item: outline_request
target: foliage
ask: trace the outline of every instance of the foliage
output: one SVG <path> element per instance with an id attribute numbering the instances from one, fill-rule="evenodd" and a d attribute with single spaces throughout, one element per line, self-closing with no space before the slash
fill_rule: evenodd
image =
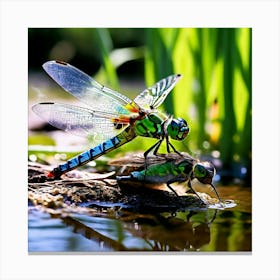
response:
<path id="1" fill-rule="evenodd" d="M 251 30 L 246 28 L 242 29 L 214 29 L 204 28 L 202 29 L 148 29 L 146 64 L 146 77 L 149 84 L 172 72 L 178 72 L 183 74 L 183 79 L 176 87 L 174 91 L 164 103 L 165 109 L 175 115 L 180 116 L 188 120 L 191 129 L 188 144 L 191 149 L 200 149 L 205 148 L 218 149 L 224 162 L 230 162 L 241 159 L 249 161 L 251 150 L 251 104 L 252 100 L 251 87 Z"/>

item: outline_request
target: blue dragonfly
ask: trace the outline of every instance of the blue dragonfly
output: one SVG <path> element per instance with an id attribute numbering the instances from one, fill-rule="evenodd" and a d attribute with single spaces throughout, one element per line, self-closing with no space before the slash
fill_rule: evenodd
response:
<path id="1" fill-rule="evenodd" d="M 32 110 L 38 115 L 53 126 L 60 129 L 80 136 L 91 137 L 96 144 L 96 146 L 70 159 L 66 162 L 55 167 L 47 176 L 51 178 L 59 178 L 63 174 L 87 163 L 115 149 L 132 140 L 138 136 L 155 138 L 159 140 L 144 153 L 145 159 L 150 152 L 156 154 L 162 142 L 166 139 L 167 147 L 167 152 L 170 153 L 170 147 L 178 153 L 172 144 L 170 143 L 169 138 L 177 140 L 184 140 L 190 131 L 187 123 L 184 119 L 178 118 L 176 119 L 160 112 L 156 109 L 162 104 L 166 97 L 180 79 L 181 74 L 171 75 L 161 80 L 152 86 L 143 91 L 132 100 L 118 92 L 108 88 L 100 84 L 88 75 L 75 67 L 67 63 L 59 61 L 50 61 L 43 64 L 44 69 L 54 81 L 60 85 L 65 90 L 84 103 L 86 107 L 77 106 L 66 104 L 50 102 L 44 102 L 33 105 Z"/>

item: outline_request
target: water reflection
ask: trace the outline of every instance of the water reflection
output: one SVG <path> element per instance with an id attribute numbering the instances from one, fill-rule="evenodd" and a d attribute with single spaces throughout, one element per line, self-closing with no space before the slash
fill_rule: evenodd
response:
<path id="1" fill-rule="evenodd" d="M 60 218 L 53 218 L 50 214 L 39 211 L 35 209 L 29 209 L 28 234 L 28 252 L 57 252 L 80 251 L 86 252 L 91 251 L 97 251 L 100 249 L 97 245 L 86 239 L 81 235 L 74 234 L 72 228 L 68 227 Z"/>
<path id="2" fill-rule="evenodd" d="M 132 223 L 127 225 L 126 228 L 133 236 L 139 237 L 146 241 L 152 251 L 190 251 L 197 250 L 210 241 L 210 226 L 216 216 L 218 210 L 213 210 L 213 214 L 208 211 L 202 212 L 197 212 L 191 211 L 178 213 L 178 216 L 171 216 L 165 217 L 162 215 L 153 215 L 155 216 L 144 215 L 140 217 L 131 217 L 137 223 L 137 227 L 133 226 Z M 208 215 L 211 213 L 212 217 L 209 221 Z"/>
<path id="3" fill-rule="evenodd" d="M 251 251 L 251 221 L 250 214 L 246 213 L 230 211 L 223 211 L 210 209 L 206 211 L 194 212 L 196 211 L 185 211 L 174 214 L 167 213 L 155 214 L 139 214 L 120 210 L 104 215 L 100 213 L 98 215 L 72 214 L 53 215 L 33 209 L 29 214 L 29 252 L 98 252 L 131 251 L 137 252 L 142 251 Z"/>

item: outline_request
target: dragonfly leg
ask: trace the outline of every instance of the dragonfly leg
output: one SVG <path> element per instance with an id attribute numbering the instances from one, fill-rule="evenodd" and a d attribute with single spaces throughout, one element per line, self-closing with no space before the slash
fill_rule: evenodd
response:
<path id="1" fill-rule="evenodd" d="M 169 140 L 169 138 L 170 137 L 166 136 L 166 147 L 168 155 L 170 152 L 170 145 L 174 150 L 174 148 L 171 144 Z"/>
<path id="2" fill-rule="evenodd" d="M 171 187 L 170 183 L 167 183 L 167 186 L 178 198 L 179 196 L 175 190 Z"/>
<path id="3" fill-rule="evenodd" d="M 166 183 L 166 184 L 169 189 L 178 197 L 179 197 L 179 196 L 175 190 L 171 187 L 171 184 L 177 182 L 185 182 L 185 178 L 175 178 L 170 180 Z"/>
<path id="4" fill-rule="evenodd" d="M 188 182 L 188 186 L 193 192 L 203 203 L 204 205 L 205 203 L 200 197 L 197 192 L 193 189 L 191 185 L 191 181 L 189 179 Z"/>
<path id="5" fill-rule="evenodd" d="M 151 147 L 145 152 L 144 153 L 144 157 L 146 162 L 146 159 L 149 153 L 150 153 L 154 150 L 153 154 L 156 156 L 157 154 L 157 152 L 163 140 L 164 139 L 160 139 L 158 142 Z"/>
<path id="6" fill-rule="evenodd" d="M 165 138 L 166 138 L 167 152 L 168 153 L 170 153 L 170 146 L 172 148 L 174 152 L 181 156 L 183 156 L 180 152 L 179 153 L 171 143 L 169 140 L 168 134 Z"/>
<path id="7" fill-rule="evenodd" d="M 155 153 L 159 148 L 163 140 L 161 138 L 158 142 L 151 147 L 145 152 L 144 153 L 144 166 L 145 174 L 146 176 L 146 171 L 148 166 L 147 165 L 147 158 L 149 153 L 154 150 L 153 154 L 156 155 Z"/>
<path id="8" fill-rule="evenodd" d="M 158 151 L 163 140 L 164 139 L 160 139 L 156 144 L 154 148 L 153 155 L 158 156 Z"/>
<path id="9" fill-rule="evenodd" d="M 218 193 L 218 192 L 215 187 L 213 183 L 209 184 L 211 185 L 215 192 L 218 198 L 220 204 L 223 205 L 222 201 Z"/>

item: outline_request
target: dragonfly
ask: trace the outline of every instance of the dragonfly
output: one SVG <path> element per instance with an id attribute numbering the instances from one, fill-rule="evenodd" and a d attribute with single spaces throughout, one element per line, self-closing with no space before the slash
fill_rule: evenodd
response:
<path id="1" fill-rule="evenodd" d="M 176 154 L 167 154 L 165 159 L 159 157 L 149 158 L 149 165 L 141 171 L 132 171 L 129 175 L 123 176 L 116 176 L 117 181 L 120 183 L 127 183 L 140 182 L 144 184 L 150 184 L 155 185 L 162 184 L 166 184 L 169 189 L 177 196 L 179 196 L 171 185 L 174 183 L 182 183 L 186 182 L 189 189 L 205 204 L 205 203 L 194 189 L 192 186 L 193 179 L 197 179 L 200 183 L 211 186 L 215 192 L 220 204 L 223 205 L 222 201 L 216 188 L 213 183 L 213 179 L 216 173 L 214 165 L 208 161 L 201 161 L 198 159 L 192 157 L 186 153 L 181 153 L 181 157 Z M 127 161 L 125 159 L 113 160 L 109 164 L 116 165 L 120 165 L 125 166 L 127 163 L 130 167 L 139 168 L 143 166 L 143 157 L 131 157 L 131 155 Z"/>
<path id="2" fill-rule="evenodd" d="M 65 90 L 87 106 L 85 107 L 61 103 L 49 102 L 42 102 L 32 106 L 32 110 L 43 119 L 55 127 L 80 136 L 91 137 L 97 145 L 59 165 L 52 170 L 48 175 L 49 178 L 59 178 L 62 174 L 81 166 L 123 145 L 138 136 L 147 137 L 158 139 L 158 141 L 144 153 L 145 159 L 151 151 L 156 154 L 162 142 L 166 140 L 167 148 L 167 152 L 170 153 L 170 147 L 177 153 L 174 146 L 170 143 L 169 138 L 181 141 L 186 138 L 189 132 L 189 128 L 187 122 L 181 118 L 176 119 L 157 110 L 172 89 L 181 78 L 181 74 L 170 75 L 138 94 L 134 100 L 116 91 L 106 87 L 100 84 L 88 75 L 77 68 L 67 63 L 55 60 L 57 61 L 49 61 L 43 64 L 43 68 L 52 79 Z"/>

